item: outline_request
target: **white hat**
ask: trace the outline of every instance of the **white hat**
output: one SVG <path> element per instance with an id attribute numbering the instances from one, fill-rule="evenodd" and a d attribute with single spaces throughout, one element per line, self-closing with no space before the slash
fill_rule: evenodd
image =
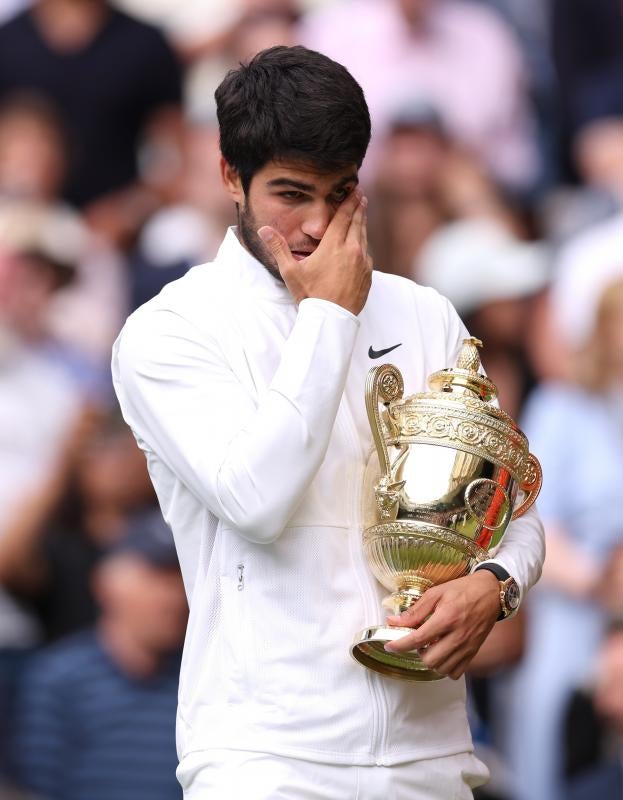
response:
<path id="1" fill-rule="evenodd" d="M 574 349 L 582 347 L 589 339 L 593 331 L 601 296 L 608 285 L 623 278 L 623 213 L 619 213 L 581 233 L 563 248 L 558 259 L 552 287 L 552 310 L 554 323 L 568 345 Z"/>
<path id="2" fill-rule="evenodd" d="M 87 237 L 86 230 L 76 214 L 64 206 L 51 206 L 36 202 L 11 200 L 0 203 L 0 247 L 11 252 L 36 252 L 54 264 L 67 270 L 73 272 L 84 255 Z"/>
<path id="3" fill-rule="evenodd" d="M 549 282 L 549 260 L 544 245 L 519 241 L 500 225 L 488 220 L 467 220 L 448 224 L 430 237 L 423 249 L 416 265 L 418 281 L 433 287 L 450 300 L 461 315 L 470 314 L 487 303 L 498 300 L 528 297 L 543 289 Z"/>

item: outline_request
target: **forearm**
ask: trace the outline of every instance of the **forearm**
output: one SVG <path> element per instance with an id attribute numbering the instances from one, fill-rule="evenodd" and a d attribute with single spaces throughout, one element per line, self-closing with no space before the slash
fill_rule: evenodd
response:
<path id="1" fill-rule="evenodd" d="M 545 542 L 543 526 L 535 506 L 532 506 L 524 515 L 510 524 L 496 552 L 492 554 L 491 559 L 501 564 L 516 581 L 520 589 L 522 597 L 539 580 L 545 557 Z"/>
<path id="2" fill-rule="evenodd" d="M 301 500 L 325 454 L 344 388 L 358 328 L 357 318 L 331 303 L 308 299 L 300 304 L 297 320 L 283 348 L 280 362 L 267 390 L 249 393 L 216 350 L 197 342 L 192 329 L 182 328 L 151 339 L 149 331 L 133 331 L 131 324 L 116 345 L 113 360 L 115 383 L 124 416 L 145 448 L 152 450 L 221 520 L 254 541 L 269 542 L 278 537 Z"/>

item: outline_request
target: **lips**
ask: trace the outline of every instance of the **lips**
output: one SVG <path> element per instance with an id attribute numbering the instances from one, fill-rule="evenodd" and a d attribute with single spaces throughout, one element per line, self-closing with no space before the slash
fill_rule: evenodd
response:
<path id="1" fill-rule="evenodd" d="M 312 251 L 291 250 L 292 254 L 295 259 L 295 260 L 300 261 L 308 257 L 314 251 Z"/>

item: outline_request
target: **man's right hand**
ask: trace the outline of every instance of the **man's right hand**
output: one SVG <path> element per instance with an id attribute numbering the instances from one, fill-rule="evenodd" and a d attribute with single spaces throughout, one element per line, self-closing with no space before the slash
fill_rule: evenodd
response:
<path id="1" fill-rule="evenodd" d="M 306 298 L 316 298 L 326 300 L 341 306 L 357 316 L 365 304 L 371 284 L 372 260 L 367 251 L 366 200 L 357 189 L 340 205 L 315 251 L 308 257 L 299 261 L 294 258 L 284 238 L 273 228 L 265 226 L 258 230 L 258 234 L 273 255 L 285 284 L 297 304 Z"/>

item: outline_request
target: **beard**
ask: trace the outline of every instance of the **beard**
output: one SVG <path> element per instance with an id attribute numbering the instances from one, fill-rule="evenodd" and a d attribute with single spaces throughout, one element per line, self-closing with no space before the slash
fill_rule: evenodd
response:
<path id="1" fill-rule="evenodd" d="M 246 248 L 267 270 L 274 278 L 283 284 L 284 281 L 279 271 L 278 265 L 270 252 L 257 233 L 257 224 L 254 215 L 247 201 L 246 207 L 238 212 L 238 230 L 243 244 Z"/>

